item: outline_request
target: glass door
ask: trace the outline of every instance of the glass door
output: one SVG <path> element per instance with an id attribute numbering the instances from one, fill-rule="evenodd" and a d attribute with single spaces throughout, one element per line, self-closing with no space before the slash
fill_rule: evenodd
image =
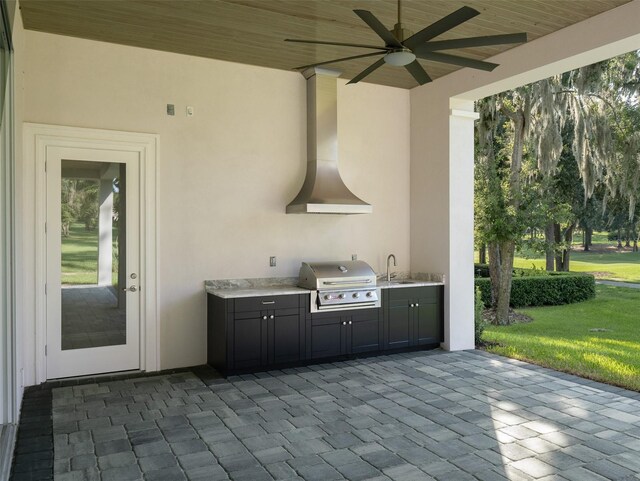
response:
<path id="1" fill-rule="evenodd" d="M 47 160 L 47 378 L 55 378 L 135 369 L 139 368 L 139 318 L 138 237 L 137 210 L 139 204 L 137 194 L 138 162 L 135 158 L 109 160 L 106 153 L 94 152 L 96 158 L 101 160 L 86 160 L 87 151 L 67 148 Z"/>

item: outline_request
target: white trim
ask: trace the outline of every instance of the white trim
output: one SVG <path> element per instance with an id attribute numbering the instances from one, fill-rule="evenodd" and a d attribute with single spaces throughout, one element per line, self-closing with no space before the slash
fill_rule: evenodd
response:
<path id="1" fill-rule="evenodd" d="M 451 109 L 450 111 L 450 115 L 456 117 L 468 118 L 469 119 L 478 120 L 479 118 L 479 114 L 478 112 L 456 109 Z"/>
<path id="2" fill-rule="evenodd" d="M 46 278 L 46 253 L 45 230 L 46 208 L 46 183 L 45 162 L 48 149 L 59 147 L 84 148 L 137 153 L 140 157 L 140 212 L 141 278 L 146 281 L 140 296 L 140 371 L 156 371 L 160 369 L 160 344 L 157 314 L 158 310 L 157 225 L 157 173 L 159 142 L 159 135 L 28 123 L 24 123 L 23 133 L 25 163 L 31 163 L 35 176 L 35 223 L 34 227 L 35 291 L 35 384 L 47 381 L 45 352 L 46 334 L 46 305 L 44 293 Z"/>
<path id="3" fill-rule="evenodd" d="M 3 50 L 2 55 L 8 57 L 9 61 L 4 80 L 5 96 L 0 144 L 2 160 L 0 164 L 0 316 L 0 424 L 17 422 L 19 414 L 18 405 L 18 387 L 16 383 L 15 314 L 15 211 L 15 190 L 14 105 L 14 59 L 11 51 Z M 3 437 L 8 433 L 9 427 L 4 427 Z"/>

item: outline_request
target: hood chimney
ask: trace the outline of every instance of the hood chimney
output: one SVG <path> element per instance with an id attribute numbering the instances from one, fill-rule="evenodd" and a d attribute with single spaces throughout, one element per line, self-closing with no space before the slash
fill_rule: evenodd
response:
<path id="1" fill-rule="evenodd" d="M 303 74 L 307 80 L 307 170 L 304 183 L 298 195 L 286 208 L 286 213 L 347 214 L 372 213 L 372 206 L 356 196 L 346 187 L 338 171 L 337 105 L 337 79 L 341 73 L 337 71 L 315 67 L 304 70 Z"/>

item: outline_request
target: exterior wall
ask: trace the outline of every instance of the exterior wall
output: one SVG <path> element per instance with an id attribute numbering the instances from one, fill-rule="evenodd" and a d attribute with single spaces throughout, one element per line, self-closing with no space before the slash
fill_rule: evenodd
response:
<path id="1" fill-rule="evenodd" d="M 409 270 L 409 183 L 410 95 L 408 91 L 368 84 L 349 86 L 339 79 L 338 101 L 339 157 L 342 176 L 354 193 L 374 206 L 374 214 L 355 216 L 319 215 L 285 215 L 285 207 L 301 188 L 306 168 L 306 84 L 301 74 L 27 31 L 24 88 L 26 92 L 24 121 L 160 134 L 158 227 L 159 243 L 159 323 L 161 331 L 161 369 L 200 364 L 206 361 L 205 279 L 244 277 L 296 276 L 302 260 L 350 259 L 352 253 L 382 272 L 387 254 L 396 253 L 399 271 Z M 22 174 L 24 283 L 25 320 L 32 319 L 25 310 L 33 309 L 29 294 L 33 289 L 29 256 L 33 225 L 33 171 Z M 27 367 L 33 358 L 33 326 L 25 321 L 24 353 Z M 176 116 L 166 116 L 167 103 L 175 104 Z M 277 255 L 278 267 L 269 268 L 269 256 Z M 194 106 L 195 115 L 189 119 L 185 114 L 186 106 Z M 32 368 L 26 370 L 27 384 L 34 382 Z"/>
<path id="2" fill-rule="evenodd" d="M 508 51 L 489 59 L 501 65 L 491 73 L 463 69 L 411 91 L 411 271 L 419 271 L 431 268 L 446 273 L 449 284 L 445 301 L 445 349 L 473 349 L 473 134 L 468 117 L 451 114 L 454 110 L 472 111 L 474 100 L 640 48 L 640 0 L 636 0 L 620 7 Z"/>

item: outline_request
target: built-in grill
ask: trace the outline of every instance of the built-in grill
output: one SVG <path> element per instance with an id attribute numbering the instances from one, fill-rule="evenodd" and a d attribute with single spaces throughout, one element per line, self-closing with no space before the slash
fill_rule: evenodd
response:
<path id="1" fill-rule="evenodd" d="M 311 263 L 303 262 L 299 274 L 299 286 L 312 290 L 311 303 L 311 312 L 380 307 L 380 292 L 376 285 L 376 275 L 372 268 L 364 261 L 340 261 L 338 262 L 321 262 Z"/>

